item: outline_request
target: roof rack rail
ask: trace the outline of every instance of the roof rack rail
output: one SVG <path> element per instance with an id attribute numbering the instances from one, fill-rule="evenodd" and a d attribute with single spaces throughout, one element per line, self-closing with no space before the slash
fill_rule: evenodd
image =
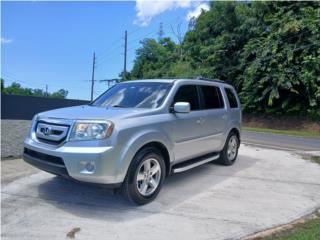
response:
<path id="1" fill-rule="evenodd" d="M 199 80 L 210 81 L 214 82 L 227 83 L 225 81 L 218 79 L 213 79 L 205 78 L 200 76 L 195 79 Z"/>

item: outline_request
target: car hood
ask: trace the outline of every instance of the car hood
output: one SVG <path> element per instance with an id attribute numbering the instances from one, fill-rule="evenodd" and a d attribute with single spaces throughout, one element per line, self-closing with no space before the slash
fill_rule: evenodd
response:
<path id="1" fill-rule="evenodd" d="M 38 114 L 38 118 L 53 118 L 60 119 L 81 120 L 106 120 L 135 117 L 143 115 L 149 113 L 150 109 L 126 108 L 105 108 L 87 105 L 80 106 L 70 107 L 65 108 L 57 109 L 44 112 Z"/>

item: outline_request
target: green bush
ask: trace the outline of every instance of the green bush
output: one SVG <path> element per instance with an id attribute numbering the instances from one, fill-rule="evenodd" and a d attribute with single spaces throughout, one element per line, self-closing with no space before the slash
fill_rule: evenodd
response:
<path id="1" fill-rule="evenodd" d="M 254 113 L 262 113 L 276 115 L 307 115 L 316 119 L 320 119 L 320 11 L 320 2 L 223 2 L 213 1 L 210 10 L 201 14 L 198 19 L 193 20 L 193 28 L 187 32 L 181 45 L 175 43 L 168 38 L 161 39 L 158 43 L 155 39 L 145 39 L 142 43 L 142 47 L 137 50 L 137 55 L 131 75 L 133 79 L 140 78 L 187 77 L 201 76 L 211 78 L 219 78 L 227 81 L 235 86 L 240 96 L 244 111 Z"/>

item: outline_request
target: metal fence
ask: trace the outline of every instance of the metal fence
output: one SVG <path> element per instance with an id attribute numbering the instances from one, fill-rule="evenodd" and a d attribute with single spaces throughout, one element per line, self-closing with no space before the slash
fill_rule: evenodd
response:
<path id="1" fill-rule="evenodd" d="M 34 115 L 40 112 L 46 111 L 59 108 L 88 104 L 89 101 L 80 100 L 62 99 L 49 98 L 39 97 L 25 96 L 9 95 L 5 95 L 1 94 L 1 119 L 25 120 L 31 120 Z"/>

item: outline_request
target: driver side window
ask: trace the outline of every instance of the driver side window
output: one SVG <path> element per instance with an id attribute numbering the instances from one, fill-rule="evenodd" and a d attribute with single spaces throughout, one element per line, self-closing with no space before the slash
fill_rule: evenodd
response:
<path id="1" fill-rule="evenodd" d="M 174 99 L 174 103 L 179 102 L 188 102 L 190 103 L 191 111 L 198 110 L 200 109 L 200 107 L 198 94 L 197 87 L 194 85 L 183 85 L 185 86 L 181 86 L 176 93 Z"/>

